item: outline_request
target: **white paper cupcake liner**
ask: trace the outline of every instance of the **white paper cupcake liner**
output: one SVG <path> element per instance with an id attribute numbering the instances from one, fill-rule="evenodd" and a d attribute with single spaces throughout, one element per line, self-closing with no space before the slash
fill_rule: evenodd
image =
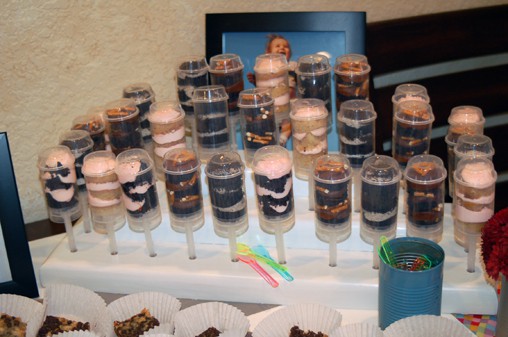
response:
<path id="1" fill-rule="evenodd" d="M 293 326 L 297 326 L 303 330 L 309 330 L 317 333 L 320 331 L 325 334 L 329 335 L 340 326 L 342 319 L 342 315 L 334 309 L 327 306 L 315 303 L 299 304 L 290 305 L 274 312 L 261 321 L 256 327 L 252 333 L 253 337 L 285 337 L 289 336 L 290 330 Z"/>
<path id="2" fill-rule="evenodd" d="M 26 333 L 26 337 L 35 337 L 42 322 L 44 314 L 44 306 L 40 303 L 30 298 L 22 296 L 10 294 L 0 294 L 0 312 L 13 316 L 18 317 L 27 324 Z"/>
<path id="3" fill-rule="evenodd" d="M 148 332 L 142 335 L 142 336 L 159 337 L 173 337 L 175 336 L 171 334 L 159 333 L 154 333 Z"/>
<path id="4" fill-rule="evenodd" d="M 175 337 L 195 337 L 212 326 L 222 332 L 222 335 L 226 335 L 230 337 L 245 337 L 245 334 L 248 332 L 250 323 L 244 313 L 234 306 L 220 302 L 209 302 L 195 305 L 178 312 L 175 318 Z"/>
<path id="5" fill-rule="evenodd" d="M 408 336 L 417 337 L 434 337 L 438 336 L 457 337 L 473 337 L 476 335 L 457 320 L 439 316 L 427 315 L 417 315 L 395 321 L 384 330 L 384 337 L 404 337 Z"/>
<path id="6" fill-rule="evenodd" d="M 151 315 L 156 318 L 160 323 L 160 325 L 148 331 L 151 333 L 158 333 L 171 334 L 174 330 L 174 322 L 175 314 L 181 309 L 181 302 L 174 297 L 168 294 L 160 292 L 141 292 L 124 296 L 112 302 L 107 306 L 111 319 L 111 328 L 114 321 L 123 321 L 130 318 L 135 315 L 140 313 L 144 308 L 148 309 Z"/>
<path id="7" fill-rule="evenodd" d="M 93 332 L 87 331 L 70 331 L 68 332 L 64 332 L 53 335 L 53 337 L 103 337 Z"/>
<path id="8" fill-rule="evenodd" d="M 110 323 L 109 314 L 107 310 L 105 301 L 97 293 L 85 288 L 68 284 L 51 284 L 46 287 L 46 293 L 44 301 L 45 309 L 45 313 L 44 318 L 48 315 L 67 318 L 67 319 L 90 323 L 90 331 L 100 336 L 104 336 L 109 335 L 110 331 L 109 327 Z"/>
<path id="9" fill-rule="evenodd" d="M 360 322 L 361 323 L 346 324 L 348 325 L 341 326 L 334 331 L 329 337 L 383 337 L 383 333 L 379 326 L 370 323 Z"/>

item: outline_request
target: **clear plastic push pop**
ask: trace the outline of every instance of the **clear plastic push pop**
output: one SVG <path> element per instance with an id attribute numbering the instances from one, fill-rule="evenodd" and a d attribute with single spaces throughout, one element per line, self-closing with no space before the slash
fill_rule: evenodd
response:
<path id="1" fill-rule="evenodd" d="M 222 85 L 213 85 L 195 88 L 192 101 L 194 108 L 195 123 L 197 146 L 197 150 L 200 158 L 205 164 L 215 153 L 230 151 L 232 142 L 231 139 L 228 110 L 228 95 Z"/>
<path id="2" fill-rule="evenodd" d="M 96 108 L 91 108 L 87 114 L 78 116 L 73 120 L 71 129 L 76 130 L 83 130 L 88 131 L 92 139 L 94 144 L 93 151 L 106 150 L 106 142 L 105 135 L 106 123 L 102 114 L 105 109 L 101 107 Z"/>
<path id="3" fill-rule="evenodd" d="M 94 231 L 101 234 L 107 234 L 109 242 L 110 253 L 115 256 L 118 252 L 115 232 L 124 226 L 126 221 L 125 214 L 125 210 L 122 201 L 122 191 L 115 169 L 116 164 L 115 155 L 110 151 L 103 150 L 90 153 L 85 157 L 82 170 L 86 183 L 92 222 Z"/>
<path id="4" fill-rule="evenodd" d="M 497 175 L 492 161 L 484 157 L 482 158 L 465 158 L 460 160 L 457 165 L 454 175 L 454 200 L 453 204 L 455 220 L 455 233 L 459 232 L 465 235 L 466 244 L 468 255 L 467 272 L 475 272 L 476 247 L 481 234 L 481 230 L 490 218 L 494 215 L 495 197 L 495 186 Z"/>
<path id="5" fill-rule="evenodd" d="M 150 106 L 150 110 L 148 114 L 148 120 L 150 123 L 151 135 L 153 142 L 153 156 L 158 179 L 164 182 L 163 159 L 165 154 L 172 149 L 182 148 L 186 148 L 185 129 L 185 121 L 184 123 L 185 114 L 180 104 L 175 101 L 160 101 L 154 103 Z"/>
<path id="6" fill-rule="evenodd" d="M 64 223 L 68 239 L 69 250 L 76 253 L 77 249 L 72 224 L 72 222 L 80 218 L 82 214 L 82 209 L 79 200 L 75 167 L 75 160 L 74 156 L 68 147 L 61 145 L 45 149 L 39 153 L 38 160 L 38 165 L 43 191 L 45 194 L 50 220 L 56 223 Z"/>
<path id="7" fill-rule="evenodd" d="M 373 269 L 379 269 L 379 258 L 378 251 L 381 236 L 391 239 L 396 236 L 398 207 L 399 187 L 402 174 L 398 164 L 392 157 L 380 155 L 375 155 L 365 160 L 362 167 L 361 174 L 361 210 L 360 235 L 363 241 L 369 244 L 373 245 Z"/>
<path id="8" fill-rule="evenodd" d="M 236 250 L 236 238 L 246 232 L 248 227 L 247 199 L 245 189 L 244 165 L 238 153 L 234 152 L 224 152 L 213 155 L 206 165 L 205 172 L 207 177 L 209 193 L 212 209 L 214 231 L 218 236 L 229 239 L 230 256 L 232 261 L 237 261 Z"/>
<path id="9" fill-rule="evenodd" d="M 60 137 L 60 145 L 68 146 L 75 158 L 75 166 L 80 202 L 82 209 L 84 229 L 85 233 L 91 232 L 91 227 L 87 194 L 85 180 L 82 171 L 83 161 L 85 156 L 93 151 L 94 142 L 90 136 L 89 132 L 82 130 L 71 130 L 63 133 Z"/>
<path id="10" fill-rule="evenodd" d="M 139 120 L 144 147 L 151 155 L 153 150 L 152 143 L 150 126 L 150 122 L 147 117 L 151 104 L 155 102 L 155 94 L 150 84 L 143 82 L 130 84 L 123 88 L 122 96 L 125 98 L 129 98 L 135 101 L 139 111 Z"/>
<path id="11" fill-rule="evenodd" d="M 165 176 L 165 183 L 170 215 L 170 223 L 173 230 L 180 233 L 185 233 L 187 241 L 189 259 L 195 259 L 196 257 L 193 233 L 199 229 L 204 225 L 204 217 L 203 200 L 201 184 L 200 161 L 194 151 L 190 149 L 172 149 L 165 154 L 162 166 Z"/>
<path id="12" fill-rule="evenodd" d="M 375 123 L 377 116 L 372 103 L 366 100 L 360 100 L 354 99 L 342 103 L 337 116 L 340 145 L 341 152 L 348 158 L 353 170 L 353 211 L 360 212 L 361 206 L 360 202 L 361 186 L 361 169 L 364 161 L 375 154 Z"/>
<path id="13" fill-rule="evenodd" d="M 185 56 L 177 61 L 177 67 L 176 71 L 177 75 L 177 91 L 178 99 L 185 113 L 186 141 L 187 147 L 196 149 L 195 126 L 194 109 L 192 101 L 192 98 L 195 88 L 208 85 L 209 79 L 209 68 L 205 57 L 196 55 L 191 55 L 189 56 Z"/>
<path id="14" fill-rule="evenodd" d="M 447 144 L 448 170 L 449 194 L 453 199 L 453 175 L 456 163 L 455 158 L 454 148 L 457 143 L 459 137 L 463 135 L 478 135 L 483 134 L 483 130 L 485 122 L 482 111 L 480 108 L 473 106 L 457 106 L 452 109 L 448 120 L 449 126 L 445 140 Z"/>
<path id="15" fill-rule="evenodd" d="M 124 205 L 127 211 L 127 218 L 130 229 L 136 232 L 144 232 L 148 251 L 151 257 L 156 256 L 151 231 L 160 225 L 162 219 L 156 186 L 156 181 L 153 162 L 147 151 L 143 149 L 130 149 L 119 154 L 116 159 L 116 172 L 123 191 L 123 195 Z"/>
<path id="16" fill-rule="evenodd" d="M 286 261 L 283 234 L 292 229 L 295 223 L 295 218 L 292 176 L 292 163 L 289 151 L 281 146 L 277 145 L 266 146 L 256 151 L 253 161 L 253 167 L 258 209 L 260 227 L 266 233 L 275 235 L 279 263 L 285 263 Z"/>
<path id="17" fill-rule="evenodd" d="M 239 129 L 239 112 L 238 101 L 240 92 L 244 89 L 244 85 L 243 72 L 244 66 L 239 55 L 230 53 L 216 55 L 210 58 L 209 67 L 209 71 L 210 81 L 212 85 L 223 85 L 228 96 L 228 109 L 230 117 L 230 128 L 232 144 L 232 149 L 237 150 L 236 138 L 236 134 Z"/>
<path id="18" fill-rule="evenodd" d="M 316 235 L 321 241 L 329 243 L 329 264 L 332 268 L 337 265 L 337 243 L 344 241 L 351 235 L 351 215 L 352 211 L 351 186 L 352 171 L 349 161 L 344 154 L 330 154 L 321 156 L 315 160 L 312 170 L 312 177 L 314 180 L 314 190 L 315 194 L 314 203 Z"/>
<path id="19" fill-rule="evenodd" d="M 421 85 L 412 83 L 406 83 L 397 86 L 394 93 L 392 97 L 392 101 L 393 113 L 397 111 L 399 103 L 410 100 L 419 101 L 427 103 L 430 103 L 430 98 L 425 87 Z"/>
<path id="20" fill-rule="evenodd" d="M 410 159 L 404 172 L 404 176 L 406 181 L 405 195 L 406 215 L 406 228 L 407 236 L 412 237 L 420 237 L 437 242 L 441 241 L 443 232 L 444 208 L 445 181 L 447 176 L 447 172 L 441 159 L 435 155 L 426 154 L 414 156 Z"/>

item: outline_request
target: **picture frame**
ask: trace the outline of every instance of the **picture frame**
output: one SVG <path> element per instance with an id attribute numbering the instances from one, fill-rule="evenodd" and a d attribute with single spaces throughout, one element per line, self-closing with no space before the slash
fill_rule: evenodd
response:
<path id="1" fill-rule="evenodd" d="M 0 133 L 0 223 L 3 240 L 0 244 L 5 254 L 4 258 L 8 260 L 8 272 L 10 272 L 10 280 L 5 279 L 5 272 L 0 285 L 0 293 L 13 294 L 34 298 L 39 296 L 38 289 L 26 233 L 13 167 L 10 154 L 10 150 L 6 131 Z"/>
<path id="2" fill-rule="evenodd" d="M 249 73 L 253 73 L 255 57 L 265 53 L 268 34 L 276 34 L 282 36 L 289 41 L 292 52 L 290 64 L 296 65 L 298 57 L 310 54 L 319 53 L 327 55 L 333 69 L 336 57 L 346 54 L 365 54 L 366 12 L 276 12 L 274 13 L 206 13 L 206 56 L 207 60 L 216 55 L 226 53 L 233 53 L 239 55 L 244 65 L 244 76 L 245 90 L 255 86 L 249 82 Z M 328 136 L 328 145 L 329 151 L 338 151 L 339 145 L 336 117 L 335 95 L 332 91 L 332 114 L 334 126 Z"/>

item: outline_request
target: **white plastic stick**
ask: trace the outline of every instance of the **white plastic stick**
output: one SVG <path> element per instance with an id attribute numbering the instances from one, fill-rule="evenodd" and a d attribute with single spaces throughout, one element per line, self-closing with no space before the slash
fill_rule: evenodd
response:
<path id="1" fill-rule="evenodd" d="M 380 258 L 379 257 L 379 252 L 378 252 L 380 245 L 380 238 L 379 236 L 375 236 L 374 238 L 373 245 L 373 269 L 379 269 Z"/>
<path id="2" fill-rule="evenodd" d="M 284 239 L 282 229 L 282 227 L 276 224 L 275 228 L 275 232 L 276 246 L 278 257 L 278 263 L 280 264 L 284 264 L 286 263 L 285 250 Z"/>
<path id="3" fill-rule="evenodd" d="M 473 234 L 467 234 L 467 245 L 468 249 L 467 256 L 467 271 L 471 273 L 475 272 L 476 249 L 477 241 L 477 236 Z"/>
<path id="4" fill-rule="evenodd" d="M 353 203 L 353 211 L 356 212 L 360 212 L 361 208 L 361 181 L 362 183 L 361 176 L 361 170 L 360 168 L 357 168 L 353 169 L 353 198 L 354 196 Z"/>
<path id="5" fill-rule="evenodd" d="M 237 248 L 236 235 L 234 229 L 230 227 L 228 230 L 228 234 L 230 253 L 230 258 L 232 262 L 237 262 L 238 260 L 236 253 Z"/>
<path id="6" fill-rule="evenodd" d="M 71 252 L 76 252 L 77 250 L 74 234 L 71 218 L 71 214 L 69 212 L 65 212 L 62 216 L 63 216 L 65 228 L 68 239 L 68 243 L 70 251 Z"/>
<path id="7" fill-rule="evenodd" d="M 117 255 L 118 253 L 117 243 L 115 234 L 114 223 L 108 223 L 106 227 L 107 231 L 108 238 L 109 242 L 109 246 L 111 255 Z"/>
<path id="8" fill-rule="evenodd" d="M 144 231 L 147 247 L 149 254 L 150 257 L 155 257 L 156 255 L 154 248 L 153 237 L 152 239 L 151 231 L 148 224 L 145 224 L 144 227 Z"/>
<path id="9" fill-rule="evenodd" d="M 79 194 L 80 200 L 80 204 L 82 208 L 82 216 L 84 228 L 84 232 L 86 233 L 90 233 L 91 231 L 91 222 L 90 217 L 87 191 L 80 191 Z"/>
<path id="10" fill-rule="evenodd" d="M 335 232 L 330 234 L 329 243 L 329 266 L 332 267 L 336 267 L 337 265 L 337 235 Z"/>
<path id="11" fill-rule="evenodd" d="M 189 259 L 192 259 L 190 260 L 196 259 L 195 246 L 193 234 L 192 225 L 191 223 L 190 223 L 186 225 L 186 237 L 188 252 Z"/>

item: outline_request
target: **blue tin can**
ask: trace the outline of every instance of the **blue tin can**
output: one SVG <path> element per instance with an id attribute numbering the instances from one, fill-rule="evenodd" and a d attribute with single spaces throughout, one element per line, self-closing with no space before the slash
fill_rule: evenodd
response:
<path id="1" fill-rule="evenodd" d="M 445 254 L 443 249 L 436 243 L 426 239 L 414 237 L 400 237 L 389 241 L 395 262 L 395 266 L 391 265 L 380 259 L 378 298 L 378 315 L 380 328 L 384 329 L 397 320 L 411 316 L 424 314 L 433 315 L 441 315 L 441 309 L 443 274 L 443 269 Z M 428 260 L 430 266 L 424 269 L 414 271 L 410 268 L 419 257 Z"/>

